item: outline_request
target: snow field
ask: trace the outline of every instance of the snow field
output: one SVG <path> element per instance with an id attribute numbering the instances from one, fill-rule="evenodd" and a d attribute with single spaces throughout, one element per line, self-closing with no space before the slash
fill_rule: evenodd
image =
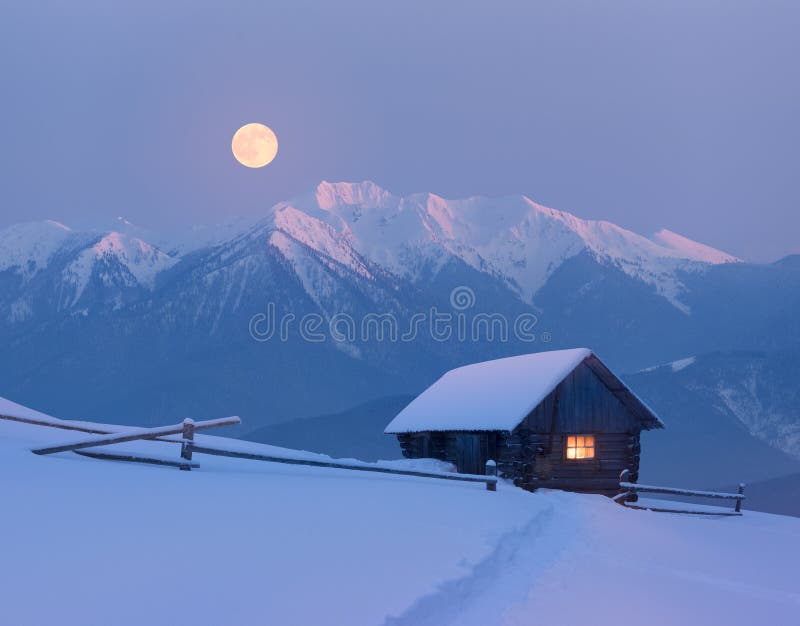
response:
<path id="1" fill-rule="evenodd" d="M 618 624 L 621 614 L 632 624 L 797 624 L 800 604 L 795 564 L 800 560 L 800 520 L 748 512 L 741 518 L 703 518 L 627 510 L 602 497 L 556 492 L 527 493 L 502 483 L 494 493 L 476 484 L 287 465 L 195 455 L 201 468 L 188 473 L 169 468 L 87 459 L 67 452 L 40 458 L 30 452 L 31 447 L 71 440 L 75 433 L 0 420 L 0 491 L 2 495 L 0 581 L 0 623 L 19 626 L 49 624 L 113 625 L 144 624 L 280 624 L 284 626 L 440 625 Z M 178 444 L 133 441 L 112 447 L 178 457 Z M 198 435 L 221 445 L 255 447 L 274 453 L 276 448 Z"/>

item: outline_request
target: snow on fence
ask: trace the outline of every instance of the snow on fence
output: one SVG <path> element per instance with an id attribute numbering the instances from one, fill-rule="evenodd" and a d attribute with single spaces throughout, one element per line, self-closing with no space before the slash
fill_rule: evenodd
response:
<path id="1" fill-rule="evenodd" d="M 113 429 L 100 425 L 96 427 L 82 424 L 71 424 L 62 420 L 0 415 L 0 419 L 4 419 L 37 425 L 89 433 L 97 436 L 65 444 L 33 449 L 33 454 L 44 455 L 67 451 L 92 458 L 144 463 L 177 467 L 182 470 L 196 469 L 200 465 L 191 461 L 193 452 L 211 455 L 288 464 L 420 477 L 456 481 L 485 483 L 487 490 L 496 491 L 497 484 L 496 463 L 491 460 L 486 462 L 486 475 L 429 472 L 399 469 L 375 465 L 335 462 L 274 456 L 195 444 L 194 431 L 241 423 L 237 416 L 197 422 L 187 418 L 181 424 L 152 428 L 121 427 Z M 134 453 L 96 451 L 98 447 L 137 440 L 151 440 L 181 444 L 180 460 Z M 181 434 L 180 438 L 172 437 Z"/>
<path id="2" fill-rule="evenodd" d="M 496 471 L 496 465 L 493 460 L 486 463 L 486 475 L 426 472 L 411 470 L 404 470 L 376 465 L 370 465 L 350 464 L 346 463 L 287 458 L 240 451 L 235 451 L 204 445 L 199 446 L 190 441 L 186 446 L 190 460 L 192 452 L 221 456 L 278 463 L 370 472 L 469 482 L 479 482 L 485 484 L 487 490 L 496 491 L 497 480 Z"/>
<path id="3" fill-rule="evenodd" d="M 138 428 L 109 434 L 105 434 L 71 443 L 55 446 L 33 449 L 34 454 L 44 455 L 66 451 L 75 451 L 85 448 L 91 448 L 138 440 L 155 439 L 166 436 L 184 433 L 188 430 L 193 434 L 195 430 L 204 430 L 229 425 L 239 424 L 241 420 L 237 415 L 225 418 L 196 422 L 190 419 L 186 419 L 181 424 L 154 428 Z"/>
<path id="4" fill-rule="evenodd" d="M 745 498 L 744 493 L 745 484 L 740 482 L 737 494 L 648 485 L 628 482 L 629 470 L 625 469 L 620 476 L 620 493 L 612 499 L 627 507 L 662 512 L 714 515 L 742 515 L 741 508 L 742 502 Z M 670 501 L 660 501 L 656 504 L 641 504 L 634 502 L 639 493 L 647 493 L 677 495 L 681 496 L 733 500 L 737 501 L 732 511 L 716 508 L 708 508 L 683 509 L 673 507 Z"/>

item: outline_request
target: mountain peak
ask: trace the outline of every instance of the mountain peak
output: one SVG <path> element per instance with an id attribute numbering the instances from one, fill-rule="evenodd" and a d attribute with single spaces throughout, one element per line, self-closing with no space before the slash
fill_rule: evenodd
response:
<path id="1" fill-rule="evenodd" d="M 392 194 L 371 181 L 353 182 L 335 182 L 323 181 L 316 187 L 315 198 L 319 207 L 325 210 L 330 210 L 337 207 L 358 205 L 363 208 L 378 208 L 387 206 L 393 198 Z"/>
<path id="2" fill-rule="evenodd" d="M 177 261 L 150 244 L 136 237 L 115 231 L 111 231 L 104 234 L 90 246 L 82 250 L 76 257 L 63 271 L 64 278 L 76 287 L 72 305 L 77 302 L 89 283 L 99 264 L 110 262 L 125 270 L 127 278 L 123 280 L 127 286 L 139 285 L 152 289 L 158 273 L 174 265 Z M 114 273 L 100 268 L 100 278 L 104 285 L 111 286 L 117 278 Z"/>
<path id="3" fill-rule="evenodd" d="M 666 230 L 648 238 L 609 222 L 582 219 L 567 212 L 545 207 L 520 194 L 496 198 L 477 196 L 462 199 L 449 199 L 430 193 L 417 193 L 402 197 L 393 195 L 373 182 L 336 182 L 322 181 L 314 191 L 293 201 L 278 204 L 273 210 L 273 223 L 294 239 L 316 248 L 315 242 L 333 238 L 352 248 L 360 256 L 395 274 L 414 277 L 421 268 L 437 267 L 453 256 L 477 270 L 499 276 L 526 301 L 531 302 L 536 293 L 563 262 L 587 250 L 603 262 L 613 264 L 628 274 L 649 284 L 678 308 L 688 314 L 688 309 L 678 298 L 684 287 L 675 271 L 695 266 L 739 261 L 734 257 Z"/>
<path id="4" fill-rule="evenodd" d="M 73 231 L 62 223 L 52 220 L 28 222 L 13 225 L 0 231 L 0 271 L 15 268 L 26 279 L 34 275 L 47 264 L 51 256 L 73 235 Z"/>

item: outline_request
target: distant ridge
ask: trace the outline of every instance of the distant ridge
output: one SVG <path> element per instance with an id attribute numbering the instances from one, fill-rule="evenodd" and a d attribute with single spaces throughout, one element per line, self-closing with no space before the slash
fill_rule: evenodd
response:
<path id="1" fill-rule="evenodd" d="M 678 274 L 711 265 L 739 262 L 738 258 L 664 229 L 649 239 L 606 221 L 583 220 L 571 214 L 539 205 L 525 196 L 483 197 L 449 200 L 428 192 L 399 197 L 371 182 L 322 182 L 311 192 L 273 206 L 260 218 L 238 218 L 217 226 L 194 226 L 175 233 L 151 233 L 118 216 L 107 228 L 75 230 L 53 221 L 15 225 L 0 232 L 0 270 L 13 270 L 27 280 L 46 267 L 53 257 L 73 253 L 77 257 L 63 275 L 71 285 L 72 300 L 77 302 L 98 262 L 113 257 L 120 271 L 104 275 L 108 286 L 153 288 L 158 275 L 168 269 L 185 255 L 201 249 L 235 245 L 243 240 L 262 237 L 292 263 L 297 263 L 295 243 L 317 251 L 335 262 L 368 278 L 373 275 L 368 265 L 413 281 L 419 279 L 422 272 L 438 272 L 449 259 L 456 258 L 475 270 L 498 278 L 529 304 L 556 270 L 583 251 L 647 284 L 684 313 L 690 309 L 680 296 L 684 286 Z"/>

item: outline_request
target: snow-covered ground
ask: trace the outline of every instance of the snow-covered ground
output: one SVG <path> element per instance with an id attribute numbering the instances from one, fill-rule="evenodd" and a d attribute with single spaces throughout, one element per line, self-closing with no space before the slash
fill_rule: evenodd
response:
<path id="1" fill-rule="evenodd" d="M 800 607 L 797 567 L 800 560 L 800 519 L 747 512 L 742 518 L 693 517 L 624 509 L 603 497 L 554 492 L 527 493 L 502 483 L 494 493 L 477 484 L 288 465 L 195 455 L 201 468 L 188 473 L 172 468 L 94 460 L 67 453 L 41 457 L 29 452 L 36 445 L 76 440 L 81 434 L 0 420 L 0 623 L 17 626 L 50 624 L 109 625 L 198 625 L 277 624 L 283 626 L 453 625 L 604 624 L 797 624 Z M 178 458 L 177 444 L 136 441 L 122 446 Z M 219 445 L 261 446 L 202 437 Z"/>

